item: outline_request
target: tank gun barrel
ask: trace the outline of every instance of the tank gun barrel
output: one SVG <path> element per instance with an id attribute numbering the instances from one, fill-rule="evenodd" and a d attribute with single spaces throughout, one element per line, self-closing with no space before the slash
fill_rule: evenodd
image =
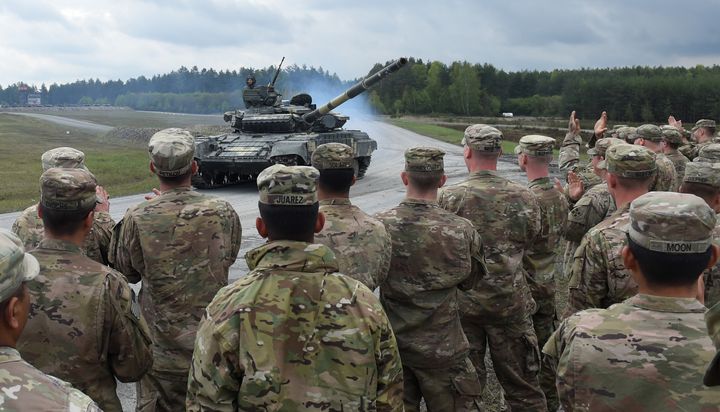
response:
<path id="1" fill-rule="evenodd" d="M 397 71 L 407 63 L 407 59 L 403 57 L 383 68 L 374 74 L 363 79 L 329 102 L 322 106 L 302 116 L 303 121 L 310 124 L 340 105 L 362 93 L 389 75 Z"/>
<path id="2" fill-rule="evenodd" d="M 284 61 L 285 57 L 283 56 L 281 61 L 276 71 L 272 80 L 268 85 L 268 88 L 274 88 L 275 83 L 281 71 L 281 68 Z"/>

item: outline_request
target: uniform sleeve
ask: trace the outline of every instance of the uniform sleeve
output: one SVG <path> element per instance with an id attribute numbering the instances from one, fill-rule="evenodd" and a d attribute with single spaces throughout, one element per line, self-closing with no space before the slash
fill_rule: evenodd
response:
<path id="1" fill-rule="evenodd" d="M 564 318 L 585 309 L 602 307 L 602 301 L 608 292 L 608 274 L 609 264 L 608 259 L 609 247 L 599 230 L 593 230 L 584 237 L 573 258 L 573 262 L 569 276 L 568 291 L 568 305 Z"/>
<path id="2" fill-rule="evenodd" d="M 402 411 L 404 407 L 403 398 L 403 372 L 397 342 L 389 322 L 383 310 L 382 313 L 382 324 L 377 332 L 376 341 L 376 349 L 375 353 L 378 372 L 378 381 L 376 405 L 378 412 Z"/>
<path id="3" fill-rule="evenodd" d="M 563 321 L 547 341 L 542 349 L 542 359 L 541 368 L 539 376 L 540 384 L 547 400 L 549 410 L 553 411 L 557 410 L 559 403 L 558 395 L 556 385 L 558 363 L 563 350 L 562 336 L 566 326 L 566 321 Z"/>
<path id="4" fill-rule="evenodd" d="M 109 260 L 110 246 L 113 233 L 113 228 L 116 224 L 108 212 L 96 212 L 94 221 L 93 222 L 93 234 L 95 237 L 95 241 L 100 251 L 104 264 L 109 264 Z"/>
<path id="5" fill-rule="evenodd" d="M 201 321 L 196 338 L 194 350 L 189 373 L 186 403 L 186 410 L 191 412 L 208 410 L 217 411 L 238 411 L 237 398 L 242 380 L 242 371 L 237 358 L 238 348 L 228 343 L 221 335 L 217 334 L 215 322 L 207 312 Z"/>
<path id="6" fill-rule="evenodd" d="M 469 233 L 470 252 L 472 268 L 471 272 L 468 278 L 458 285 L 458 289 L 465 291 L 475 288 L 481 279 L 487 275 L 488 271 L 486 264 L 484 253 L 484 246 L 481 237 L 477 231 L 471 226 Z"/>
<path id="7" fill-rule="evenodd" d="M 136 225 L 129 211 L 122 220 L 118 222 L 113 231 L 112 250 L 112 256 L 110 260 L 114 268 L 124 274 L 130 283 L 138 283 L 142 278 L 144 267 L 144 258 L 139 235 Z"/>
<path id="8" fill-rule="evenodd" d="M 571 169 L 579 163 L 580 157 L 580 147 L 582 140 L 580 136 L 571 133 L 567 133 L 561 145 L 559 153 L 558 164 L 560 169 L 566 171 Z"/>
<path id="9" fill-rule="evenodd" d="M 137 381 L 152 367 L 153 359 L 150 334 L 146 322 L 140 313 L 138 305 L 134 298 L 134 293 L 120 274 L 116 272 L 107 276 L 105 286 L 106 309 L 105 320 L 105 351 L 114 374 L 120 382 L 130 382 Z"/>
<path id="10" fill-rule="evenodd" d="M 585 195 L 575 205 L 569 213 L 568 218 L 567 227 L 565 233 L 565 238 L 570 241 L 575 242 L 580 242 L 585 234 L 593 227 L 601 222 L 605 217 L 606 211 L 598 210 L 595 206 L 592 196 Z"/>
<path id="11" fill-rule="evenodd" d="M 381 249 L 381 256 L 379 256 L 380 262 L 378 266 L 378 278 L 376 281 L 378 286 L 383 284 L 387 277 L 389 270 L 391 262 L 392 254 L 392 240 L 390 235 L 385 229 L 383 239 L 383 245 Z"/>
<path id="12" fill-rule="evenodd" d="M 228 232 L 230 233 L 231 249 L 227 257 L 227 267 L 230 267 L 236 260 L 240 249 L 242 234 L 242 230 L 240 220 L 238 215 L 229 203 L 227 206 L 230 212 Z"/>

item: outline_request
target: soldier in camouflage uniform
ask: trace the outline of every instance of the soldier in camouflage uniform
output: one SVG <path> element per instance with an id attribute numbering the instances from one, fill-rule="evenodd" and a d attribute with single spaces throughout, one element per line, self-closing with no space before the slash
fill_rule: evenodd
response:
<path id="1" fill-rule="evenodd" d="M 268 243 L 249 251 L 246 256 L 250 273 L 219 291 L 208 307 L 198 330 L 188 384 L 187 411 L 287 410 L 294 411 L 403 411 L 402 368 L 395 338 L 386 315 L 376 296 L 360 282 L 337 272 L 338 266 L 332 251 L 324 245 L 313 243 L 313 234 L 321 230 L 325 218 L 319 212 L 315 184 L 320 172 L 311 167 L 274 165 L 261 172 L 257 179 L 260 217 L 255 221 L 259 234 L 269 239 Z"/>
<path id="2" fill-rule="evenodd" d="M 662 138 L 662 149 L 664 154 L 673 164 L 675 168 L 675 173 L 676 181 L 672 191 L 678 191 L 683 179 L 685 172 L 685 166 L 689 161 L 678 149 L 682 143 L 682 135 L 675 127 L 668 125 L 661 126 Z"/>
<path id="3" fill-rule="evenodd" d="M 705 145 L 698 150 L 698 155 L 693 161 L 699 162 L 716 163 L 720 163 L 720 144 L 716 143 L 710 143 Z"/>
<path id="4" fill-rule="evenodd" d="M 406 198 L 396 207 L 377 215 L 391 233 L 393 254 L 388 279 L 380 286 L 381 300 L 396 335 L 403 366 L 405 411 L 420 411 L 420 399 L 424 398 L 429 411 L 466 411 L 478 409 L 482 389 L 475 369 L 469 357 L 469 345 L 461 324 L 458 303 L 458 290 L 470 290 L 486 272 L 481 241 L 471 222 L 437 206 L 437 192 L 447 179 L 444 174 L 443 151 L 429 147 L 415 147 L 405 151 L 405 170 L 400 177 L 407 188 Z"/>
<path id="5" fill-rule="evenodd" d="M 581 179 L 584 190 L 588 190 L 598 184 L 602 183 L 602 179 L 594 173 L 594 163 L 590 163 L 584 166 L 580 165 L 580 147 L 582 143 L 581 132 L 579 120 L 575 116 L 575 110 L 571 114 L 568 126 L 568 131 L 561 145 L 558 162 L 560 170 L 568 172 L 568 179 L 572 176 L 576 176 Z M 590 140 L 594 143 L 597 139 L 601 139 L 607 129 L 607 116 L 604 111 L 600 118 L 595 124 L 594 133 Z M 580 198 L 582 192 L 574 199 L 568 199 L 573 202 Z"/>
<path id="6" fill-rule="evenodd" d="M 115 223 L 109 214 L 109 203 L 107 194 L 102 187 L 98 186 L 98 194 L 104 202 L 98 204 L 95 209 L 95 218 L 92 228 L 84 242 L 82 247 L 85 254 L 92 259 L 103 264 L 108 264 L 108 253 L 111 239 L 112 229 Z M 44 235 L 43 221 L 38 216 L 37 205 L 33 205 L 23 211 L 14 223 L 11 230 L 23 240 L 26 250 L 31 250 L 38 246 Z M 85 153 L 69 147 L 59 147 L 45 152 L 41 158 L 43 172 L 51 168 L 79 168 L 87 170 L 84 163 Z"/>
<path id="7" fill-rule="evenodd" d="M 485 125 L 471 125 L 465 131 L 463 141 L 465 162 L 470 173 L 467 181 L 445 188 L 440 195 L 439 202 L 441 207 L 468 219 L 483 236 L 488 273 L 474 288 L 461 294 L 460 305 L 464 331 L 470 343 L 471 357 L 483 383 L 485 379 L 484 357 L 488 346 L 497 377 L 505 390 L 506 399 L 513 410 L 546 410 L 545 400 L 538 381 L 539 361 L 539 349 L 531 318 L 535 308 L 535 302 L 528 302 L 529 291 L 522 262 L 525 252 L 529 250 L 540 234 L 541 212 L 535 196 L 525 187 L 500 176 L 496 171 L 498 158 L 501 153 L 502 134 L 499 130 Z"/>
<path id="8" fill-rule="evenodd" d="M 607 309 L 592 309 L 579 312 L 564 321 L 544 348 L 543 374 L 556 375 L 557 392 L 564 411 L 648 411 L 657 412 L 682 410 L 703 411 L 716 411 L 720 409 L 720 391 L 709 389 L 701 385 L 704 372 L 715 352 L 703 319 L 704 307 L 696 298 L 698 278 L 703 269 L 715 263 L 720 247 L 712 245 L 712 232 L 716 224 L 715 213 L 700 199 L 691 195 L 667 192 L 651 192 L 633 201 L 629 213 L 628 244 L 622 252 L 624 262 L 640 286 L 638 294 Z"/>
<path id="9" fill-rule="evenodd" d="M 692 160 L 697 157 L 700 150 L 704 146 L 713 142 L 716 129 L 716 123 L 714 120 L 706 119 L 701 119 L 697 121 L 692 129 L 692 138 L 694 141 L 680 147 L 678 150 L 690 160 Z"/>
<path id="10" fill-rule="evenodd" d="M 325 216 L 325 224 L 321 232 L 315 235 L 315 242 L 325 244 L 335 253 L 341 273 L 360 281 L 373 291 L 384 281 L 390 264 L 391 248 L 391 239 L 382 223 L 367 214 L 352 204 L 349 198 L 350 187 L 355 183 L 353 163 L 355 162 L 352 148 L 342 143 L 329 143 L 318 146 L 312 155 L 312 165 L 321 172 L 317 187 L 320 209 Z"/>
<path id="11" fill-rule="evenodd" d="M 618 144 L 607 149 L 604 165 L 607 169 L 607 179 L 608 187 L 615 201 L 617 209 L 615 213 L 591 229 L 583 238 L 575 253 L 570 275 L 568 306 L 565 312 L 565 317 L 584 309 L 596 307 L 606 308 L 612 304 L 620 302 L 636 293 L 637 286 L 622 262 L 621 251 L 625 244 L 629 218 L 628 212 L 631 201 L 648 192 L 650 186 L 654 180 L 657 168 L 654 153 L 642 146 L 625 144 Z"/>
<path id="12" fill-rule="evenodd" d="M 650 191 L 673 191 L 677 190 L 675 187 L 677 180 L 673 162 L 662 153 L 663 146 L 662 145 L 663 135 L 661 130 L 658 126 L 650 124 L 645 124 L 638 127 L 635 132 L 635 135 L 631 137 L 633 140 L 633 144 L 643 146 L 652 151 L 655 155 L 657 166 L 657 171 L 655 177 L 655 181 L 651 187 Z"/>
<path id="13" fill-rule="evenodd" d="M 191 176 L 198 171 L 194 159 L 194 139 L 189 132 L 179 129 L 165 129 L 153 135 L 149 142 L 150 168 L 159 177 L 161 194 L 129 209 L 120 223 L 116 226 L 113 240 L 115 247 L 114 265 L 132 282 L 142 281 L 140 301 L 142 310 L 150 326 L 154 344 L 154 366 L 138 385 L 138 410 L 178 411 L 184 407 L 188 375 L 196 330 L 205 308 L 219 289 L 228 284 L 229 267 L 235 262 L 240 247 L 241 231 L 239 217 L 227 201 L 195 192 L 191 186 Z"/>
<path id="14" fill-rule="evenodd" d="M 556 190 L 549 178 L 549 165 L 552 159 L 555 139 L 539 135 L 528 135 L 522 137 L 515 149 L 520 167 L 527 175 L 531 192 L 536 196 L 541 212 L 541 231 L 532 248 L 527 251 L 524 257 L 524 265 L 528 276 L 527 280 L 534 300 L 537 305 L 537 310 L 532 318 L 539 345 L 541 348 L 554 329 L 554 322 L 556 318 L 555 303 L 555 274 L 557 251 L 564 233 L 568 217 L 568 202 L 565 196 Z"/>
<path id="15" fill-rule="evenodd" d="M 95 178 L 86 170 L 53 168 L 42 174 L 39 213 L 45 226 L 45 237 L 31 253 L 40 264 L 40 274 L 28 285 L 32 299 L 30 317 L 18 344 L 18 349 L 25 359 L 44 372 L 68 381 L 91 397 L 106 411 L 122 411 L 116 392 L 116 379 L 125 382 L 138 381 L 152 365 L 152 351 L 148 328 L 143 318 L 133 311 L 134 295 L 122 274 L 89 258 L 82 253 L 81 246 L 93 223 L 93 210 L 97 202 Z"/>
<path id="16" fill-rule="evenodd" d="M 29 254 L 24 253 L 21 240 L 11 233 L 0 229 L 0 409 L 11 411 L 27 410 L 36 411 L 66 411 L 89 412 L 101 411 L 90 398 L 67 383 L 42 372 L 23 360 L 16 347 L 18 338 L 22 333 L 28 317 L 31 297 L 28 292 L 27 283 L 31 281 L 38 275 L 39 265 L 36 259 Z"/>
<path id="17" fill-rule="evenodd" d="M 720 303 L 719 303 L 712 306 L 705 314 L 705 319 L 708 332 L 716 348 L 717 352 L 708 367 L 704 376 L 703 383 L 707 386 L 716 386 L 720 385 Z"/>

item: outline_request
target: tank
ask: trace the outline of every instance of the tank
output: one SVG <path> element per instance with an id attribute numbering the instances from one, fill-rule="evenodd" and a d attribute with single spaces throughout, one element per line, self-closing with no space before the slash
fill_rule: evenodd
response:
<path id="1" fill-rule="evenodd" d="M 331 111 L 345 102 L 359 95 L 384 78 L 400 69 L 407 63 L 407 59 L 401 58 L 360 81 L 335 98 L 320 107 L 313 104 L 311 95 L 305 93 L 294 96 L 288 101 L 275 91 L 273 86 L 280 72 L 279 66 L 271 83 L 266 86 L 247 88 L 242 92 L 246 108 L 224 113 L 224 120 L 232 127 L 232 132 L 220 135 L 196 137 L 195 159 L 199 167 L 198 173 L 193 176 L 193 184 L 200 188 L 211 188 L 254 180 L 261 171 L 275 163 L 290 165 L 309 165 L 311 156 L 317 145 L 333 142 L 344 143 L 353 148 L 355 153 L 355 171 L 357 178 L 363 178 L 369 166 L 372 154 L 377 148 L 377 142 L 362 131 L 342 128 L 350 117 Z"/>

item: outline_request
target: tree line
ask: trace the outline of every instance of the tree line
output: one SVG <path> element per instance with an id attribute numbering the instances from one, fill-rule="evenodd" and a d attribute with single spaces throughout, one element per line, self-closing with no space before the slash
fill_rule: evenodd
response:
<path id="1" fill-rule="evenodd" d="M 670 113 L 687 121 L 703 118 L 720 119 L 720 66 L 672 67 L 640 67 L 512 72 L 499 69 L 490 64 L 475 64 L 464 61 L 455 61 L 450 64 L 411 58 L 407 67 L 389 77 L 369 93 L 368 100 L 373 109 L 382 114 L 454 115 L 467 116 L 481 115 L 495 116 L 503 112 L 533 116 L 565 116 L 571 109 L 588 116 L 606 110 L 611 118 L 626 121 L 664 121 Z M 82 80 L 65 84 L 42 85 L 38 88 L 45 104 L 112 104 L 140 109 L 200 113 L 216 113 L 242 106 L 241 92 L 248 74 L 253 73 L 260 84 L 268 84 L 276 68 L 271 66 L 261 69 L 244 68 L 222 71 L 184 67 L 166 74 L 122 80 Z M 310 92 L 318 103 L 351 85 L 354 80 L 343 80 L 321 68 L 294 65 L 284 68 L 276 87 L 285 97 L 300 92 Z M 18 84 L 0 88 L 0 104 L 18 104 Z M 373 73 L 385 65 L 378 62 L 368 74 Z"/>

